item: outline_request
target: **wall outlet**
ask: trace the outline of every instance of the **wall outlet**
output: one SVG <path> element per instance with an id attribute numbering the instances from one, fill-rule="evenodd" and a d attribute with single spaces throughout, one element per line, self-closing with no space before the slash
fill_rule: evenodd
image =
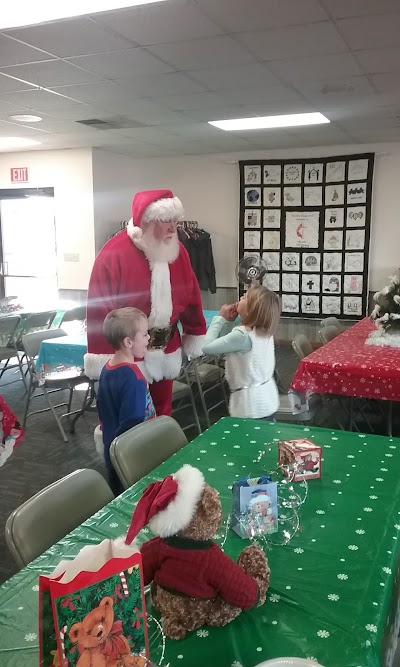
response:
<path id="1" fill-rule="evenodd" d="M 79 262 L 80 260 L 80 255 L 77 253 L 64 253 L 64 261 L 67 262 Z"/>

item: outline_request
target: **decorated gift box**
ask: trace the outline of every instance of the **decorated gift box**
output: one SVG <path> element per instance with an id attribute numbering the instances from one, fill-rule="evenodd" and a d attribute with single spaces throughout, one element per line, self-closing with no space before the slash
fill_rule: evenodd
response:
<path id="1" fill-rule="evenodd" d="M 283 440 L 278 443 L 278 462 L 283 468 L 286 476 L 290 476 L 293 482 L 320 478 L 322 474 L 322 449 L 310 440 L 303 438 L 301 439 Z"/>
<path id="2" fill-rule="evenodd" d="M 278 512 L 277 483 L 272 481 L 270 476 L 264 475 L 264 476 L 252 478 L 248 477 L 244 477 L 235 481 L 232 488 L 233 497 L 232 518 L 232 529 L 243 539 L 274 533 L 278 531 Z"/>

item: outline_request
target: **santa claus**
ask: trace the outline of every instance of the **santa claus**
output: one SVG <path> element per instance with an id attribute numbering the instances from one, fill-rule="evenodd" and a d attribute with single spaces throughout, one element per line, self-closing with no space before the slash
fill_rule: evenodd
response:
<path id="1" fill-rule="evenodd" d="M 199 286 L 191 266 L 189 256 L 177 237 L 176 222 L 184 216 L 182 202 L 169 190 L 154 190 L 136 193 L 132 203 L 132 217 L 126 229 L 110 239 L 101 250 L 95 260 L 89 284 L 87 314 L 88 353 L 85 357 L 85 371 L 89 378 L 98 379 L 102 368 L 113 352 L 103 335 L 103 320 L 112 309 L 130 306 L 138 308 L 147 315 L 149 323 L 150 343 L 145 358 L 138 364 L 150 382 L 150 389 L 157 415 L 171 415 L 173 379 L 179 374 L 182 363 L 182 348 L 188 358 L 200 357 L 206 329 Z M 179 322 L 183 333 L 182 338 L 178 329 Z"/>

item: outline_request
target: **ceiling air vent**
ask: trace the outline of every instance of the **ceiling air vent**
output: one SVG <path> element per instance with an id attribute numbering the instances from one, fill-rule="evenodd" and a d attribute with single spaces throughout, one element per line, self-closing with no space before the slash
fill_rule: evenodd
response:
<path id="1" fill-rule="evenodd" d="M 122 119 L 110 120 L 104 120 L 93 118 L 95 119 L 87 119 L 76 121 L 77 123 L 94 129 L 103 130 L 114 130 L 126 128 L 136 128 L 145 126 L 141 123 L 133 120 Z"/>

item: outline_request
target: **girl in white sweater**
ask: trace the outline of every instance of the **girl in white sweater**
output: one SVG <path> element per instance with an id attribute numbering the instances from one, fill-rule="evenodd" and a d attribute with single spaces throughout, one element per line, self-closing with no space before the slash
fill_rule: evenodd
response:
<path id="1" fill-rule="evenodd" d="M 280 303 L 277 295 L 262 285 L 253 285 L 238 303 L 221 307 L 219 316 L 214 317 L 207 332 L 203 353 L 213 355 L 226 355 L 226 378 L 231 391 L 229 408 L 231 416 L 261 419 L 272 419 L 279 406 L 279 395 L 274 378 L 275 362 L 274 340 L 273 336 L 278 326 L 280 315 Z M 226 334 L 228 323 L 233 323 L 239 314 L 241 323 Z"/>

